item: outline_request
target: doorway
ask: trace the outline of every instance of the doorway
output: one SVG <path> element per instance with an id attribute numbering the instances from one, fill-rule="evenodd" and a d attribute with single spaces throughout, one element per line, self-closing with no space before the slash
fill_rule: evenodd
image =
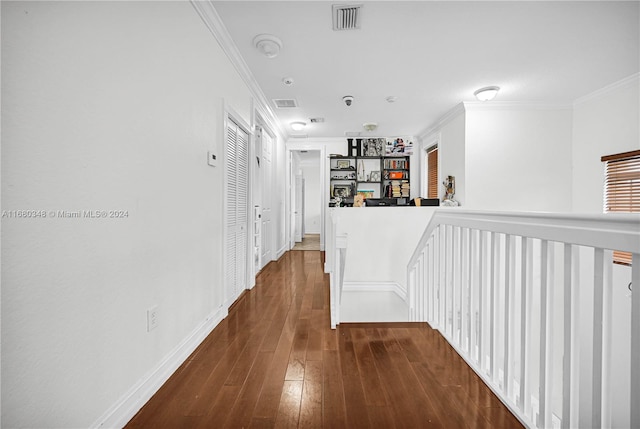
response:
<path id="1" fill-rule="evenodd" d="M 292 170 L 294 177 L 292 181 L 292 196 L 294 244 L 291 250 L 321 250 L 321 238 L 323 217 L 322 190 L 321 152 L 317 150 L 294 150 L 292 154 Z"/>

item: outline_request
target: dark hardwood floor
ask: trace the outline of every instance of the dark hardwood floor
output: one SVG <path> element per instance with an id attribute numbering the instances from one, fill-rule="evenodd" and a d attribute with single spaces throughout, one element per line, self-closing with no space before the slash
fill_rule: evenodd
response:
<path id="1" fill-rule="evenodd" d="M 440 335 L 426 324 L 343 324 L 336 330 L 330 330 L 328 276 L 323 273 L 321 251 L 297 251 L 286 253 L 279 261 L 270 263 L 258 276 L 256 287 L 242 296 L 230 313 L 128 424 L 126 428 L 339 428 L 518 428 L 523 427 Z"/>

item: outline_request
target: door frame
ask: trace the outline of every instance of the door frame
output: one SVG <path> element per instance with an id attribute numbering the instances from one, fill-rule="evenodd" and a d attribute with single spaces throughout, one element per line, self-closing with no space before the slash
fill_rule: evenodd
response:
<path id="1" fill-rule="evenodd" d="M 288 188 L 286 192 L 287 196 L 287 204 L 288 210 L 287 217 L 288 223 L 287 228 L 288 236 L 289 250 L 293 248 L 295 244 L 295 239 L 293 230 L 295 223 L 295 208 L 293 205 L 295 188 L 294 184 L 295 180 L 295 172 L 293 170 L 293 161 L 292 163 L 293 152 L 306 151 L 310 151 L 319 152 L 320 158 L 320 190 L 321 206 L 320 245 L 321 252 L 325 250 L 325 228 L 326 210 L 328 206 L 327 161 L 326 148 L 325 144 L 301 143 L 290 144 L 288 143 L 286 147 L 286 158 L 288 163 L 286 184 Z"/>

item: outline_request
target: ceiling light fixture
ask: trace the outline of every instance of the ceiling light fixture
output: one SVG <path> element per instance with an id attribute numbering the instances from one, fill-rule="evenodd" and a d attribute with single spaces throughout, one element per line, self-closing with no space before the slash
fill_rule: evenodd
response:
<path id="1" fill-rule="evenodd" d="M 306 127 L 306 123 L 304 122 L 291 122 L 290 125 L 293 131 L 302 131 Z"/>
<path id="2" fill-rule="evenodd" d="M 483 101 L 489 101 L 496 97 L 497 94 L 500 89 L 498 86 L 486 86 L 488 87 L 481 88 L 474 92 L 474 94 L 478 100 Z"/>
<path id="3" fill-rule="evenodd" d="M 369 132 L 373 131 L 378 128 L 376 123 L 364 123 L 363 126 L 364 129 Z"/>
<path id="4" fill-rule="evenodd" d="M 253 40 L 254 46 L 264 55 L 269 58 L 273 58 L 277 56 L 282 48 L 282 43 L 280 39 L 275 36 L 267 34 L 261 34 L 256 36 Z"/>

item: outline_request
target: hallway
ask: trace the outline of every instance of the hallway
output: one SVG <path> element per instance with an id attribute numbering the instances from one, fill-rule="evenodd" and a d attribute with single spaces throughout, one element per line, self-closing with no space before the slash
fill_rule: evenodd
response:
<path id="1" fill-rule="evenodd" d="M 126 428 L 260 428 L 283 427 L 315 428 L 328 427 L 363 428 L 517 428 L 522 426 L 436 331 L 423 324 L 344 324 L 334 331 L 329 328 L 328 276 L 323 273 L 323 253 L 315 251 L 286 252 L 279 261 L 270 263 L 259 275 L 254 289 L 244 294 L 223 320 L 169 380 L 129 423 Z"/>

